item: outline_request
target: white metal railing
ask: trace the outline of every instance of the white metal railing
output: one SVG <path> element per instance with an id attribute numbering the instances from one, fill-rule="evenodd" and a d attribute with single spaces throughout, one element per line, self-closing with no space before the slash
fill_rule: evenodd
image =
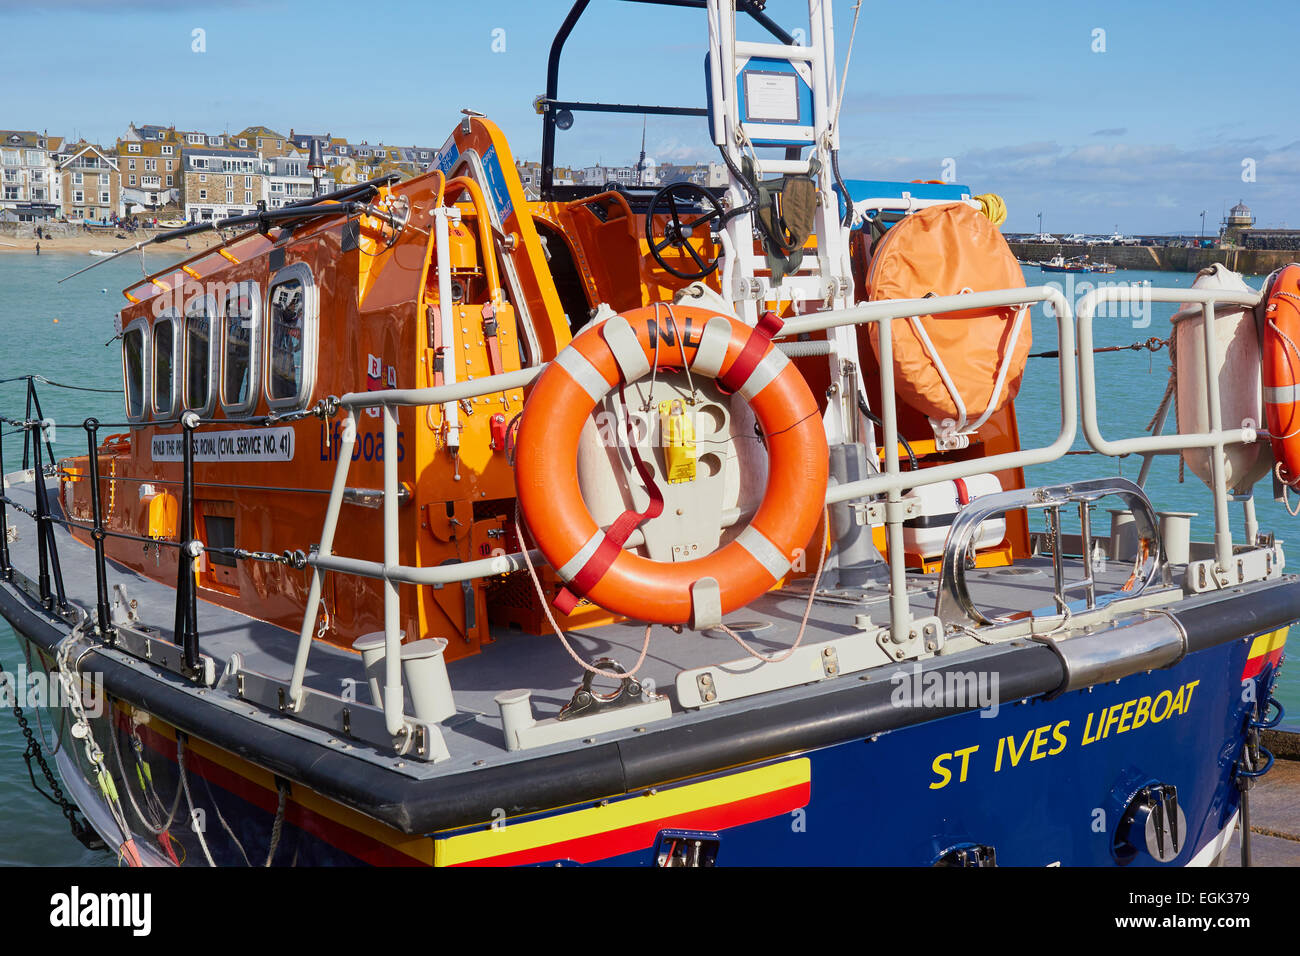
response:
<path id="1" fill-rule="evenodd" d="M 882 439 L 885 455 L 884 472 L 862 480 L 829 487 L 826 498 L 827 505 L 882 493 L 886 494 L 885 516 L 887 555 L 890 578 L 890 626 L 896 640 L 906 633 L 912 619 L 905 578 L 902 491 L 986 472 L 1027 467 L 1056 460 L 1064 455 L 1074 441 L 1077 412 L 1074 357 L 1074 331 L 1071 307 L 1059 290 L 1049 286 L 1022 288 L 918 299 L 871 302 L 848 309 L 813 314 L 791 320 L 781 329 L 780 338 L 847 325 L 874 323 L 879 325 L 878 355 L 880 364 Z M 903 472 L 900 467 L 892 334 L 893 321 L 915 316 L 1033 304 L 1049 302 L 1058 323 L 1061 423 L 1057 438 L 1047 446 L 936 466 L 919 472 Z"/>
<path id="2" fill-rule="evenodd" d="M 1130 454 L 1178 454 L 1188 448 L 1211 448 L 1212 493 L 1214 500 L 1214 534 L 1216 577 L 1224 584 L 1233 558 L 1224 449 L 1227 444 L 1252 443 L 1257 440 L 1259 423 L 1242 423 L 1237 427 L 1223 428 L 1220 396 L 1216 331 L 1217 305 L 1255 307 L 1262 293 L 1215 290 L 1114 286 L 1092 290 L 1080 299 L 1078 305 L 1078 338 L 1082 419 L 1084 434 L 1090 446 L 1101 454 L 1114 457 Z M 1202 305 L 1206 390 L 1209 430 L 1197 433 L 1161 434 L 1111 441 L 1102 435 L 1098 417 L 1092 326 L 1098 304 L 1112 302 L 1130 302 L 1140 298 L 1144 302 L 1178 303 L 1198 303 Z"/>
<path id="3" fill-rule="evenodd" d="M 404 697 L 401 678 L 398 583 L 434 585 L 459 582 L 524 567 L 523 554 L 517 553 L 457 565 L 432 568 L 403 566 L 399 560 L 399 547 L 397 454 L 383 455 L 383 563 L 362 561 L 333 554 L 333 544 L 356 440 L 358 408 L 382 406 L 384 448 L 398 448 L 397 407 L 439 405 L 523 386 L 540 374 L 541 366 L 450 385 L 419 389 L 347 393 L 338 402 L 349 414 L 341 430 L 339 455 L 327 504 L 319 549 L 307 558 L 313 572 L 290 685 L 290 700 L 295 708 L 301 706 L 306 665 L 314 637 L 325 571 L 335 571 L 379 579 L 384 582 L 385 668 L 383 702 L 387 731 L 397 737 L 405 728 Z"/>
<path id="4" fill-rule="evenodd" d="M 890 584 L 890 630 L 896 635 L 907 635 L 912 622 L 905 577 L 902 491 L 986 472 L 1024 468 L 1061 459 L 1074 442 L 1079 411 L 1089 444 L 1101 455 L 1173 454 L 1186 447 L 1213 448 L 1217 564 L 1226 570 L 1231 554 L 1223 446 L 1255 440 L 1257 432 L 1249 427 L 1223 429 L 1216 375 L 1209 374 L 1210 429 L 1197 434 L 1159 435 L 1110 441 L 1101 436 L 1097 415 L 1092 323 L 1097 304 L 1141 295 L 1157 302 L 1198 302 L 1204 307 L 1207 372 L 1218 361 L 1214 327 L 1216 304 L 1254 305 L 1259 295 L 1218 291 L 1114 287 L 1089 292 L 1079 302 L 1077 350 L 1073 309 L 1058 289 L 1045 286 L 920 299 L 884 301 L 797 317 L 786 323 L 778 338 L 868 323 L 878 324 L 884 470 L 868 478 L 827 488 L 827 505 L 883 494 Z M 1057 323 L 1060 424 L 1056 437 L 1048 445 L 905 472 L 900 467 L 892 333 L 893 322 L 915 316 L 1038 304 L 1049 303 Z M 289 693 L 295 707 L 301 706 L 306 663 L 314 637 L 324 573 L 339 572 L 383 581 L 385 653 L 383 706 L 387 730 L 396 737 L 406 725 L 400 658 L 399 584 L 444 585 L 525 568 L 522 552 L 449 566 L 412 567 L 399 564 L 399 494 L 397 456 L 385 456 L 383 464 L 383 559 L 379 563 L 333 554 L 333 543 L 355 443 L 358 409 L 382 407 L 385 447 L 397 447 L 397 408 L 440 405 L 526 386 L 544 370 L 540 366 L 437 387 L 348 393 L 339 400 L 347 415 L 318 551 L 308 558 L 313 574 Z M 528 560 L 541 560 L 539 552 L 529 551 Z"/>
<path id="5" fill-rule="evenodd" d="M 1022 468 L 1060 458 L 1074 441 L 1077 414 L 1073 316 L 1067 299 L 1051 286 L 920 299 L 879 302 L 792 319 L 782 330 L 782 337 L 873 322 L 880 325 L 884 472 L 861 481 L 830 487 L 825 498 L 827 505 L 883 493 L 891 588 L 890 621 L 894 634 L 906 634 L 912 619 L 905 581 L 902 490 L 995 470 Z M 1050 303 L 1058 324 L 1061 425 L 1056 439 L 1047 446 L 928 468 L 919 473 L 901 471 L 892 354 L 892 322 L 921 314 L 941 314 L 972 309 L 1031 305 L 1041 302 Z M 396 456 L 385 455 L 383 471 L 383 562 L 364 561 L 333 554 L 333 543 L 356 438 L 356 421 L 359 408 L 382 406 L 385 448 L 397 448 L 397 407 L 442 405 L 527 385 L 542 372 L 544 365 L 463 382 L 426 388 L 346 393 L 338 402 L 349 413 L 341 434 L 337 463 L 318 550 L 307 559 L 313 572 L 290 688 L 290 700 L 300 707 L 307 660 L 314 637 L 324 573 L 334 571 L 384 581 L 385 686 L 383 700 L 387 729 L 396 737 L 405 726 L 400 658 L 399 584 L 442 585 L 513 571 L 525 566 L 522 552 L 450 566 L 414 567 L 400 565 L 398 511 L 399 491 Z"/>

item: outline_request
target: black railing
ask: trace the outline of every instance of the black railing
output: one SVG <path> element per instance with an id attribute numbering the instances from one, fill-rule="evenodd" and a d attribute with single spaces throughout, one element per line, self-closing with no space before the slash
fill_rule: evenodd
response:
<path id="1" fill-rule="evenodd" d="M 41 435 L 32 442 L 33 456 L 39 569 L 38 574 L 38 589 L 41 603 L 48 611 L 56 608 L 61 612 L 68 610 L 68 605 L 54 531 L 41 451 Z M 28 420 L 29 435 L 32 428 L 43 428 L 44 422 Z M 51 594 L 51 578 L 53 579 L 54 590 Z M 51 447 L 51 464 L 53 464 L 53 455 Z M 34 394 L 33 387 L 29 394 Z"/>
<path id="2" fill-rule="evenodd" d="M 197 598 L 194 565 L 197 554 L 194 548 L 193 485 L 193 431 L 199 421 L 197 414 L 187 413 L 182 416 L 182 437 L 183 483 L 179 534 L 181 546 L 178 556 L 178 573 L 175 609 L 174 641 L 182 646 L 186 670 L 193 679 L 201 673 L 201 662 L 197 624 Z"/>
<path id="3" fill-rule="evenodd" d="M 83 425 L 87 435 L 89 479 L 91 483 L 91 495 L 93 527 L 91 533 L 95 552 L 97 622 L 101 638 L 111 645 L 116 642 L 116 629 L 112 622 L 109 604 L 104 541 L 106 536 L 103 525 L 102 503 L 100 483 L 98 430 L 100 422 L 92 417 L 86 419 Z"/>
<path id="4" fill-rule="evenodd" d="M 40 438 L 33 436 L 30 427 L 25 431 L 24 438 L 23 470 L 27 470 L 30 466 L 31 456 L 29 447 L 44 438 L 49 459 L 52 463 L 54 459 L 53 446 L 49 439 L 45 437 L 44 432 L 45 417 L 41 408 L 33 377 L 26 377 L 26 422 L 33 422 L 33 410 L 35 414 L 35 420 L 42 424 Z"/>
<path id="5" fill-rule="evenodd" d="M 205 679 L 197 621 L 198 590 L 194 567 L 196 558 L 207 549 L 239 560 L 275 563 L 294 568 L 307 567 L 303 551 L 275 553 L 233 548 L 208 549 L 197 539 L 195 519 L 194 431 L 202 425 L 230 422 L 226 419 L 203 419 L 195 412 L 185 412 L 177 419 L 149 421 L 151 427 L 180 425 L 183 436 L 180 523 L 176 542 L 107 528 L 99 457 L 100 451 L 99 432 L 104 428 L 140 426 L 140 422 L 106 423 L 90 416 L 76 426 L 45 420 L 35 386 L 36 376 L 26 376 L 26 418 L 21 420 L 0 416 L 0 422 L 24 431 L 23 471 L 30 470 L 34 478 L 34 508 L 30 509 L 9 496 L 7 487 L 0 489 L 0 577 L 11 582 L 15 574 L 9 542 L 10 508 L 30 517 L 37 527 L 38 567 L 36 590 L 43 608 L 65 614 L 70 610 L 53 526 L 88 532 L 93 544 L 96 594 L 95 630 L 106 644 L 120 644 L 111 608 L 105 541 L 111 537 L 178 549 L 178 561 L 173 642 L 182 649 L 182 672 L 195 681 Z M 90 484 L 91 523 L 54 512 L 45 479 L 55 475 Z M 59 470 L 50 434 L 56 427 L 80 427 L 86 433 L 87 467 L 85 475 Z M 326 421 L 338 412 L 338 399 L 331 395 L 309 408 L 239 420 L 240 424 L 263 428 L 314 416 Z M 113 473 L 107 483 L 146 480 Z M 94 389 L 40 380 L 58 387 L 98 391 Z M 0 429 L 0 473 L 3 473 L 3 433 Z M 302 492 L 317 489 L 275 489 Z"/>
<path id="6" fill-rule="evenodd" d="M 3 452 L 3 429 L 0 429 L 0 573 L 6 581 L 13 581 L 13 571 L 9 548 L 7 501 L 7 488 L 3 486 L 4 479 Z"/>
<path id="7" fill-rule="evenodd" d="M 551 201 L 556 198 L 554 182 L 556 133 L 559 112 L 574 111 L 654 115 L 709 116 L 709 109 L 697 107 L 668 107 L 657 105 L 612 104 L 573 100 L 560 100 L 558 90 L 560 64 L 565 45 L 574 28 L 589 6 L 591 0 L 576 0 L 553 39 L 548 59 L 545 93 L 540 104 L 543 121 L 540 194 L 542 200 Z M 736 12 L 746 14 L 773 36 L 778 42 L 789 45 L 795 40 L 764 12 L 764 0 L 737 0 Z M 624 0 L 630 3 L 699 9 L 707 8 L 706 0 Z"/>

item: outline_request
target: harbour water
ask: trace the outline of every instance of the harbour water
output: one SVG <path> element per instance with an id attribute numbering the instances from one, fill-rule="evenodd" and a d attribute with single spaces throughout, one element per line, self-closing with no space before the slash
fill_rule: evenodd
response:
<path id="1" fill-rule="evenodd" d="M 57 280 L 91 263 L 90 256 L 0 254 L 0 340 L 8 344 L 0 359 L 0 380 L 31 373 L 85 389 L 111 389 L 110 393 L 39 386 L 44 416 L 62 424 L 53 435 L 56 456 L 85 453 L 85 434 L 77 424 L 92 414 L 106 423 L 122 421 L 120 351 L 114 337 L 113 317 L 122 304 L 120 289 L 140 276 L 139 257 L 124 257 L 58 286 Z M 87 851 L 72 837 L 58 809 L 32 789 L 22 757 L 25 742 L 11 714 L 0 716 L 0 864 L 115 865 L 111 855 Z M 1169 351 L 1107 353 L 1097 357 L 1103 431 L 1109 438 L 1138 436 L 1157 407 L 1168 379 Z M 1022 444 L 1027 448 L 1050 443 L 1059 426 L 1055 359 L 1033 358 L 1026 373 L 1017 406 Z M 1193 538 L 1208 540 L 1213 532 L 1210 494 L 1190 470 L 1180 485 L 1176 456 L 1160 456 L 1154 465 L 1146 488 L 1159 510 L 1194 511 Z M 1152 303 L 1149 315 L 1099 316 L 1095 322 L 1096 346 L 1122 345 L 1169 336 L 1169 318 L 1177 306 Z M 1187 273 L 1125 271 L 1106 276 L 1045 274 L 1027 265 L 1024 272 L 1029 285 L 1058 283 L 1072 301 L 1099 282 L 1189 287 L 1195 276 Z M 1029 471 L 1030 484 L 1046 484 L 1116 473 L 1135 479 L 1141 462 L 1136 457 L 1117 461 L 1081 453 Z M 1268 481 L 1257 486 L 1259 525 L 1286 541 L 1293 525 L 1300 531 L 1300 517 L 1291 517 L 1272 497 Z M 1033 313 L 1034 352 L 1052 350 L 1056 344 L 1055 320 L 1039 307 Z M 1284 668 L 1279 683 L 1283 704 L 1300 719 L 1300 683 L 1294 667 Z M 0 662 L 13 674 L 23 659 L 9 627 L 0 621 Z M 0 384 L 0 412 L 14 417 L 23 411 L 23 382 Z M 6 428 L 4 467 L 6 473 L 21 466 L 21 437 Z M 1243 540 L 1243 521 L 1239 505 L 1232 513 L 1234 538 Z M 1299 533 L 1288 566 L 1300 567 Z M 147 265 L 152 270 L 166 265 L 166 259 L 152 254 Z M 41 731 L 32 713 L 28 714 L 34 734 Z M 1074 448 L 1088 448 L 1080 433 Z M 1257 276 L 1246 279 L 1257 288 L 1263 279 Z M 1104 520 L 1095 526 L 1106 534 Z"/>

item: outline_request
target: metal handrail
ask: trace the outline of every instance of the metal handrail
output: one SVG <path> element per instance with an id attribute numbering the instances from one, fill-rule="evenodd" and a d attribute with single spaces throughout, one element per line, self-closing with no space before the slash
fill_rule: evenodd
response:
<path id="1" fill-rule="evenodd" d="M 787 322 L 778 335 L 777 340 L 846 325 L 880 324 L 879 356 L 884 427 L 883 443 L 888 465 L 882 474 L 828 489 L 826 504 L 967 477 L 984 472 L 1022 468 L 1054 461 L 1070 448 L 1075 438 L 1077 410 L 1074 357 L 1075 345 L 1073 311 L 1060 290 L 1047 286 L 918 299 L 877 301 L 834 312 L 817 313 Z M 1050 304 L 1057 320 L 1059 343 L 1061 426 L 1056 438 L 1046 446 L 924 469 L 925 481 L 918 481 L 916 472 L 902 472 L 897 466 L 897 427 L 895 411 L 891 409 L 894 383 L 892 321 L 915 316 L 1042 303 Z M 888 464 L 892 449 L 894 465 Z"/>
<path id="2" fill-rule="evenodd" d="M 1076 416 L 1073 314 L 1068 302 L 1058 289 L 1046 286 L 921 299 L 885 301 L 793 319 L 782 330 L 781 337 L 871 322 L 879 323 L 885 473 L 857 482 L 828 488 L 827 504 L 886 493 L 886 523 L 891 583 L 891 629 L 895 635 L 906 635 L 911 619 L 905 579 L 901 490 L 994 470 L 1020 468 L 1060 458 L 1074 441 Z M 902 472 L 898 456 L 897 404 L 894 389 L 891 330 L 893 321 L 917 315 L 1017 306 L 1027 308 L 1039 302 L 1049 302 L 1058 322 L 1061 411 L 1061 431 L 1049 446 L 929 468 L 921 472 Z M 544 365 L 443 386 L 347 393 L 338 402 L 347 413 L 319 550 L 307 559 L 313 571 L 288 697 L 295 708 L 300 706 L 308 658 L 314 637 L 324 573 L 334 571 L 383 581 L 385 613 L 385 716 L 389 732 L 397 736 L 405 725 L 400 667 L 398 584 L 441 585 L 512 571 L 526 565 L 523 553 L 502 554 L 485 560 L 431 568 L 400 565 L 398 550 L 397 495 L 397 464 L 395 456 L 384 456 L 384 553 L 382 563 L 334 555 L 332 549 L 356 433 L 356 419 L 359 408 L 382 406 L 385 446 L 396 447 L 397 407 L 438 405 L 526 386 L 542 373 Z"/>
<path id="3" fill-rule="evenodd" d="M 1118 496 L 1132 510 L 1140 545 L 1134 560 L 1133 581 L 1125 587 L 1129 597 L 1136 597 L 1154 582 L 1165 562 L 1154 507 L 1140 487 L 1128 479 L 1115 477 L 1086 480 L 1048 487 L 1018 489 L 982 496 L 961 509 L 951 527 L 945 546 L 936 598 L 935 615 L 946 624 L 990 624 L 995 623 L 976 609 L 969 595 L 966 582 L 966 552 L 981 524 L 990 517 L 1021 509 L 1043 509 L 1055 512 L 1053 559 L 1056 598 L 1059 608 L 1065 608 L 1059 513 L 1064 505 L 1078 503 L 1084 510 L 1094 501 L 1106 496 Z M 1091 560 L 1091 536 L 1086 523 L 1082 556 L 1085 564 Z M 1090 572 L 1088 601 L 1090 608 L 1096 601 Z"/>
<path id="4" fill-rule="evenodd" d="M 1113 457 L 1129 454 L 1178 454 L 1188 447 L 1210 449 L 1215 526 L 1214 534 L 1216 579 L 1225 584 L 1233 555 L 1228 510 L 1228 495 L 1224 449 L 1227 444 L 1252 443 L 1258 438 L 1257 424 L 1223 429 L 1217 365 L 1218 352 L 1215 327 L 1218 305 L 1256 306 L 1263 293 L 1225 290 L 1140 288 L 1115 286 L 1090 290 L 1078 303 L 1079 378 L 1083 431 L 1090 446 L 1099 453 Z M 1145 302 L 1180 303 L 1198 303 L 1202 304 L 1206 383 L 1206 396 L 1210 428 L 1205 432 L 1150 436 L 1111 441 L 1102 436 L 1098 414 L 1092 327 L 1096 308 L 1100 303 L 1131 301 L 1139 297 Z"/>
<path id="5" fill-rule="evenodd" d="M 1047 285 L 1023 289 L 1001 290 L 918 299 L 873 301 L 852 308 L 815 314 L 786 322 L 778 337 L 786 337 L 848 325 L 879 323 L 878 352 L 881 386 L 882 442 L 885 454 L 885 471 L 872 477 L 827 488 L 827 505 L 882 493 L 886 495 L 885 513 L 887 556 L 890 581 L 890 626 L 893 642 L 905 642 L 912 617 L 906 584 L 903 530 L 902 490 L 997 470 L 1022 468 L 1053 461 L 1063 456 L 1075 439 L 1076 401 L 1073 313 L 1061 291 Z M 919 472 L 902 472 L 900 465 L 892 334 L 893 321 L 914 316 L 1035 304 L 1044 301 L 1051 305 L 1058 325 L 1061 414 L 1061 427 L 1055 440 L 1047 446 L 936 466 Z"/>
<path id="6" fill-rule="evenodd" d="M 1223 483 L 1222 446 L 1228 442 L 1253 440 L 1256 432 L 1247 428 L 1223 430 L 1219 419 L 1217 384 L 1211 375 L 1211 430 L 1200 434 L 1105 441 L 1098 426 L 1091 321 L 1097 304 L 1139 293 L 1156 302 L 1203 302 L 1207 316 L 1207 363 L 1215 362 L 1214 304 L 1254 305 L 1259 295 L 1191 290 L 1099 289 L 1080 300 L 1078 323 L 1078 379 L 1076 375 L 1075 319 L 1070 304 L 1057 288 L 1043 286 L 929 298 L 883 301 L 792 318 L 777 339 L 867 323 L 878 323 L 884 463 L 881 473 L 859 481 L 829 487 L 825 500 L 829 504 L 883 494 L 891 586 L 890 626 L 898 641 L 905 639 L 912 617 L 906 586 L 902 528 L 904 517 L 902 491 L 990 471 L 1023 468 L 1060 459 L 1074 442 L 1080 395 L 1085 432 L 1093 448 L 1106 456 L 1137 452 L 1172 453 L 1187 447 L 1213 447 L 1221 453 L 1214 461 L 1218 491 Z M 1054 441 L 1041 447 L 941 465 L 915 472 L 901 470 L 898 449 L 898 413 L 893 360 L 893 322 L 914 316 L 1010 307 L 1028 308 L 1039 302 L 1050 304 L 1057 324 L 1061 424 Z M 522 551 L 436 568 L 403 566 L 399 556 L 398 511 L 400 495 L 397 455 L 385 456 L 383 463 L 383 561 L 365 561 L 333 554 L 332 548 L 357 435 L 359 408 L 382 407 L 385 444 L 397 447 L 397 408 L 439 405 L 528 386 L 546 367 L 541 365 L 436 387 L 347 393 L 336 404 L 346 415 L 319 547 L 306 561 L 313 573 L 289 694 L 294 710 L 301 706 L 306 663 L 314 637 L 324 573 L 335 571 L 383 581 L 386 652 L 384 706 L 387 731 L 398 737 L 407 728 L 400 662 L 399 584 L 437 586 L 520 570 L 527 562 Z M 956 519 L 945 555 L 937 603 L 941 618 L 961 616 L 981 624 L 991 623 L 974 609 L 965 593 L 964 562 L 951 552 L 991 513 L 1022 508 L 1055 508 L 1089 491 L 1132 497 L 1141 536 L 1155 544 L 1145 553 L 1151 564 L 1138 590 L 1147 587 L 1160 561 L 1158 537 L 1148 500 L 1136 485 L 1115 479 L 1075 483 L 1067 488 L 1010 492 L 981 499 Z M 185 648 L 187 662 L 197 651 L 192 571 L 182 553 L 177 594 L 177 641 Z M 1216 528 L 1226 528 L 1226 494 L 1216 502 Z M 185 491 L 192 495 L 192 459 L 185 462 Z M 202 422 L 192 414 L 180 423 L 187 434 Z M 86 421 L 92 461 L 96 422 Z M 194 534 L 183 529 L 178 543 L 184 552 Z M 96 516 L 91 538 L 108 533 Z M 30 416 L 24 424 L 30 433 L 41 421 Z M 106 616 L 102 593 L 99 598 L 102 631 Z M 526 558 L 541 560 L 535 549 Z"/>

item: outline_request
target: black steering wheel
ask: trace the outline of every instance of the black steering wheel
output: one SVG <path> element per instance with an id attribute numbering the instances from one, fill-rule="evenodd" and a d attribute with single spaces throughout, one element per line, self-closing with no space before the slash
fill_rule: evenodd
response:
<path id="1" fill-rule="evenodd" d="M 723 210 L 716 197 L 709 191 L 691 182 L 679 182 L 668 185 L 655 194 L 646 213 L 645 232 L 651 253 L 660 266 L 673 275 L 683 279 L 693 280 L 704 278 L 717 269 L 718 261 L 706 262 L 689 241 L 697 229 L 710 229 L 709 223 L 723 220 Z M 698 271 L 685 271 L 666 262 L 661 251 L 668 246 L 685 250 L 699 267 Z M 684 221 L 678 205 L 679 200 L 684 205 L 689 202 L 707 209 L 704 214 Z M 667 216 L 662 235 L 655 235 L 655 223 L 658 216 Z"/>

